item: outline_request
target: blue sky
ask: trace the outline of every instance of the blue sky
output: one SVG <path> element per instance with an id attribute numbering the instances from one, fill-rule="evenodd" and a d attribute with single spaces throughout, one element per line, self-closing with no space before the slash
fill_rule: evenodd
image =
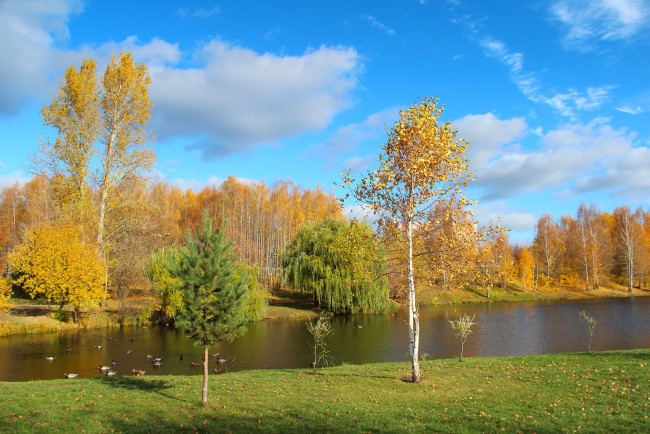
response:
<path id="1" fill-rule="evenodd" d="M 342 171 L 369 169 L 399 111 L 423 96 L 436 96 L 446 107 L 443 117 L 470 140 L 469 157 L 477 175 L 469 195 L 478 200 L 477 215 L 484 221 L 499 214 L 515 240 L 531 239 L 533 225 L 542 213 L 574 215 L 580 202 L 592 202 L 606 212 L 625 202 L 633 208 L 650 206 L 650 2 L 646 0 L 455 1 L 351 1 L 291 2 L 244 1 L 232 2 L 0 0 L 0 175 L 0 187 L 29 179 L 29 155 L 37 151 L 39 140 L 55 137 L 53 131 L 43 126 L 39 108 L 51 101 L 68 65 L 79 65 L 84 57 L 94 57 L 102 71 L 111 54 L 126 50 L 149 66 L 152 79 L 150 90 L 158 176 L 188 189 L 219 183 L 229 175 L 270 185 L 278 179 L 290 179 L 303 187 L 331 189 Z"/>

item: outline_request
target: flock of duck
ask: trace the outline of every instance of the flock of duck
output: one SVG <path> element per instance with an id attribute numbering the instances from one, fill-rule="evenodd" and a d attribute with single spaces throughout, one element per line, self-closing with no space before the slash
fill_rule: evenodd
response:
<path id="1" fill-rule="evenodd" d="M 117 371 L 113 369 L 119 363 L 112 358 L 110 365 L 100 365 L 99 370 L 106 376 L 113 376 L 117 375 Z M 159 356 L 148 355 L 145 356 L 152 364 L 152 368 L 159 368 L 163 363 L 163 358 Z M 216 363 L 223 364 L 227 362 L 225 358 L 220 358 L 218 353 L 214 354 L 210 354 L 209 357 L 216 359 Z M 131 373 L 136 376 L 145 375 L 146 370 L 132 369 Z M 73 373 L 65 372 L 64 377 L 69 379 L 78 377 L 78 373 Z M 204 361 L 199 362 L 191 362 L 190 365 L 194 367 L 204 365 Z M 55 356 L 49 356 L 45 359 L 51 362 L 55 360 Z M 221 373 L 225 370 L 215 368 L 214 373 Z M 102 349 L 103 345 L 99 344 L 93 347 L 97 349 Z M 133 352 L 130 348 L 125 351 L 126 354 L 130 354 Z M 184 358 L 183 354 L 179 354 L 179 360 L 183 360 Z M 69 352 L 73 350 L 66 346 L 65 351 Z M 130 341 L 133 342 L 135 338 L 131 338 Z M 107 338 L 110 340 L 115 340 L 111 338 Z"/>

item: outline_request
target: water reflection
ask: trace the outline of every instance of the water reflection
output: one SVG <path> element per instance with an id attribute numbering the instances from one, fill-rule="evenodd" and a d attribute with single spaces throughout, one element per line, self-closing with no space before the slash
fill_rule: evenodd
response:
<path id="1" fill-rule="evenodd" d="M 421 324 L 421 354 L 427 353 L 430 358 L 450 358 L 459 356 L 460 347 L 447 322 L 463 314 L 476 315 L 476 324 L 465 346 L 465 356 L 502 356 L 579 351 L 587 350 L 589 334 L 586 322 L 577 315 L 582 309 L 598 321 L 592 343 L 592 350 L 650 348 L 650 298 L 562 302 L 508 303 L 431 307 L 423 307 L 420 312 Z M 114 368 L 119 374 L 130 374 L 132 369 L 144 370 L 149 374 L 201 374 L 201 367 L 192 367 L 191 362 L 201 362 L 202 349 L 195 346 L 180 330 L 164 327 L 93 330 L 81 333 L 51 334 L 0 338 L 0 381 L 25 381 L 35 379 L 63 378 L 64 372 L 76 372 L 81 377 L 100 376 L 99 366 L 117 362 Z M 311 339 L 302 319 L 265 320 L 249 325 L 247 333 L 230 344 L 221 344 L 209 351 L 229 360 L 221 368 L 227 370 L 308 367 L 312 356 L 308 343 Z M 328 341 L 328 349 L 335 363 L 359 363 L 408 360 L 408 336 L 405 311 L 384 314 L 337 317 L 332 319 L 333 334 Z M 146 354 L 163 357 L 161 368 L 154 368 Z M 218 365 L 211 359 L 210 371 Z M 46 360 L 46 356 L 55 356 L 53 361 Z"/>

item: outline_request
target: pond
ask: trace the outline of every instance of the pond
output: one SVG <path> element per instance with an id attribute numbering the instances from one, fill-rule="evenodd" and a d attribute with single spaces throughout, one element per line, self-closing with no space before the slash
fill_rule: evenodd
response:
<path id="1" fill-rule="evenodd" d="M 650 297 L 601 300 L 517 303 L 492 303 L 421 308 L 421 354 L 427 354 L 429 358 L 450 358 L 459 356 L 460 345 L 451 332 L 448 321 L 463 314 L 476 315 L 476 324 L 465 346 L 465 357 L 511 356 L 550 353 L 586 351 L 589 338 L 588 323 L 577 314 L 583 310 L 597 320 L 591 350 L 650 348 Z M 78 373 L 80 377 L 102 376 L 99 365 L 110 365 L 120 375 L 131 375 L 133 369 L 145 370 L 147 374 L 174 375 L 201 374 L 202 351 L 174 327 L 157 327 L 119 328 L 91 330 L 75 333 L 33 335 L 0 338 L 0 381 L 23 381 L 62 378 L 66 372 Z M 210 350 L 228 361 L 220 364 L 210 358 L 210 373 L 216 368 L 223 372 L 252 369 L 310 367 L 310 337 L 303 319 L 276 319 L 249 324 L 247 333 L 230 344 L 220 344 Z M 333 364 L 348 363 L 354 364 L 387 361 L 408 361 L 407 317 L 405 310 L 384 314 L 334 317 L 332 321 L 333 335 L 329 338 L 327 347 Z M 147 355 L 163 357 L 163 364 L 155 369 Z"/>

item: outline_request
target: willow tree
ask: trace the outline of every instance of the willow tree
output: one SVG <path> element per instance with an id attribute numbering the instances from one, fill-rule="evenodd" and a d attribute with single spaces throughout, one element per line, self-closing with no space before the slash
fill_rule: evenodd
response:
<path id="1" fill-rule="evenodd" d="M 223 341 L 231 341 L 245 331 L 245 325 L 249 318 L 246 312 L 248 293 L 248 280 L 237 277 L 235 259 L 231 252 L 231 244 L 222 232 L 213 229 L 212 221 L 204 210 L 201 228 L 197 228 L 195 232 L 196 239 L 192 238 L 191 233 L 187 231 L 187 246 L 181 250 L 177 261 L 170 261 L 168 272 L 175 279 L 171 282 L 182 295 L 182 304 L 176 312 L 176 327 L 184 329 L 197 345 L 202 345 L 204 350 L 202 403 L 206 405 L 208 397 L 208 365 L 209 347 Z"/>
<path id="2" fill-rule="evenodd" d="M 294 288 L 313 293 L 315 303 L 325 306 L 334 313 L 380 312 L 388 307 L 388 285 L 384 270 L 384 255 L 370 227 L 366 224 L 333 219 L 328 219 L 319 223 L 303 227 L 285 251 L 282 260 L 285 280 Z"/>
<path id="3" fill-rule="evenodd" d="M 344 184 L 350 187 L 352 197 L 375 212 L 380 227 L 393 226 L 400 236 L 393 237 L 396 243 L 405 242 L 403 253 L 403 272 L 407 275 L 409 350 L 413 382 L 420 382 L 419 353 L 419 335 L 420 331 L 416 290 L 415 259 L 429 255 L 444 257 L 455 251 L 455 244 L 465 245 L 470 243 L 469 239 L 481 235 L 481 231 L 476 231 L 476 223 L 463 217 L 469 212 L 465 208 L 472 203 L 463 194 L 463 189 L 472 178 L 465 153 L 468 143 L 464 138 L 456 139 L 457 133 L 449 122 L 440 125 L 439 119 L 443 112 L 436 98 L 425 98 L 408 109 L 400 112 L 400 118 L 388 133 L 388 140 L 382 147 L 377 168 L 368 172 L 358 183 L 347 174 L 344 178 Z M 439 245 L 433 250 L 420 240 L 429 234 L 445 232 L 447 236 L 440 238 L 446 245 Z M 444 207 L 445 220 L 454 224 L 443 224 L 437 219 L 428 218 L 435 207 Z"/>

